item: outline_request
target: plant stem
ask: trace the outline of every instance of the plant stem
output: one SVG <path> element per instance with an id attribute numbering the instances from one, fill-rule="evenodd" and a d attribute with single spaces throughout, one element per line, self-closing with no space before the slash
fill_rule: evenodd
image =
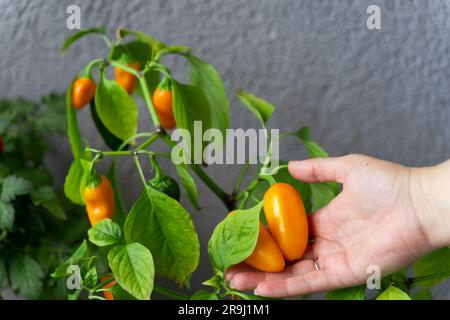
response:
<path id="1" fill-rule="evenodd" d="M 154 125 L 158 133 L 159 132 L 160 132 L 162 128 L 157 114 L 152 103 L 151 97 L 144 77 L 142 75 L 138 75 L 140 76 L 138 77 L 141 88 L 143 92 L 145 101 L 151 117 Z"/>
<path id="2" fill-rule="evenodd" d="M 141 180 L 145 187 L 147 185 L 145 177 L 143 173 L 142 167 L 141 166 L 139 162 L 139 158 L 136 156 L 134 156 L 134 160 L 139 173 L 139 175 L 141 179 Z"/>
<path id="3" fill-rule="evenodd" d="M 143 132 L 145 133 L 138 133 L 130 137 L 124 141 L 122 143 L 117 150 L 117 151 L 121 151 L 127 144 L 136 139 L 143 137 L 148 137 L 152 138 L 155 134 L 155 132 L 151 132 L 147 133 Z M 144 148 L 147 146 L 148 146 L 147 144 Z M 144 143 L 147 142 L 146 140 Z M 140 145 L 138 148 L 139 149 Z"/>
<path id="4" fill-rule="evenodd" d="M 152 136 L 151 136 L 139 146 L 135 149 L 137 150 L 141 150 L 146 148 L 147 147 L 159 138 L 159 135 L 155 133 L 154 132 Z"/>
<path id="5" fill-rule="evenodd" d="M 222 201 L 229 210 L 234 209 L 234 199 L 228 194 L 224 191 L 207 175 L 199 165 L 195 164 L 189 164 L 190 167 L 196 174 Z M 161 136 L 164 142 L 171 148 L 175 147 L 175 142 L 171 140 L 167 133 L 163 133 Z"/>
<path id="6" fill-rule="evenodd" d="M 233 194 L 237 194 L 238 193 L 243 181 L 243 179 L 250 166 L 248 163 L 245 163 L 241 169 L 235 183 L 233 190 Z"/>
<path id="7" fill-rule="evenodd" d="M 163 287 L 156 284 L 154 284 L 154 286 L 153 291 L 170 298 L 177 300 L 190 300 L 190 297 L 186 295 L 179 293 Z"/>
<path id="8" fill-rule="evenodd" d="M 434 274 L 416 277 L 411 278 L 407 278 L 407 283 L 411 284 L 410 285 L 420 282 L 436 279 L 448 277 L 450 276 L 450 271 L 445 272 L 439 273 Z"/>

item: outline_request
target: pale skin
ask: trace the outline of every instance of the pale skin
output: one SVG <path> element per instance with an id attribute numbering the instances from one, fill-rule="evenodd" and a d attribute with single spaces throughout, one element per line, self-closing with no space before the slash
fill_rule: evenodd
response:
<path id="1" fill-rule="evenodd" d="M 301 181 L 308 182 L 319 182 L 336 181 L 343 186 L 342 192 L 324 208 L 312 214 L 309 220 L 310 239 L 314 241 L 301 260 L 294 263 L 279 273 L 263 273 L 243 264 L 229 268 L 224 277 L 234 289 L 243 291 L 254 290 L 255 294 L 267 297 L 280 297 L 297 296 L 364 284 L 368 278 L 367 267 L 374 264 L 380 268 L 382 275 L 387 275 L 410 264 L 423 255 L 435 249 L 450 245 L 450 160 L 432 167 L 412 168 L 362 155 L 348 155 L 343 157 L 325 158 L 289 162 L 289 170 L 292 176 Z M 317 271 L 314 262 L 319 266 Z"/>

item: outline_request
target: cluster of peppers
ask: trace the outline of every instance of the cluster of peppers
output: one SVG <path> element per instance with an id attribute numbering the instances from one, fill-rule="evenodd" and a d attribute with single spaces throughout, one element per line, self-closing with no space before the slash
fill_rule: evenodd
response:
<path id="1" fill-rule="evenodd" d="M 171 90 L 170 89 L 170 81 L 166 78 L 164 78 L 155 90 L 152 98 L 153 104 L 163 127 L 167 130 L 175 128 L 175 122 L 172 103 L 173 99 Z M 81 109 L 94 97 L 96 89 L 96 83 L 88 71 L 85 75 L 75 80 L 72 91 L 72 106 L 76 109 Z M 131 95 L 135 89 L 137 80 L 136 76 L 116 66 L 114 70 L 116 82 Z M 127 66 L 137 71 L 141 69 L 139 63 L 131 63 Z"/>
<path id="2" fill-rule="evenodd" d="M 106 176 L 92 172 L 83 191 L 83 195 L 86 205 L 86 209 L 91 226 L 95 226 L 96 224 L 104 219 L 113 219 L 115 210 L 114 190 L 110 181 Z M 155 90 L 153 94 L 152 101 L 159 118 L 164 129 L 168 130 L 175 127 L 175 121 L 173 113 L 172 100 L 172 93 L 170 87 L 170 81 L 165 77 Z M 96 89 L 96 84 L 89 72 L 74 81 L 72 92 L 72 107 L 76 109 L 81 109 L 94 98 Z M 178 184 L 173 178 L 163 175 L 156 161 L 152 157 L 152 164 L 156 171 L 156 177 L 148 182 L 149 186 L 179 201 L 180 197 L 180 190 Z M 135 89 L 137 80 L 136 76 L 116 66 L 115 71 L 115 81 L 131 95 Z M 108 276 L 101 279 L 102 282 L 109 281 L 103 288 L 107 289 L 113 286 L 117 281 Z M 103 291 L 104 297 L 108 300 L 113 300 L 113 294 L 109 291 Z M 139 71 L 141 66 L 137 63 L 129 63 L 129 67 Z M 0 155 L 3 148 L 3 142 L 0 137 Z"/>
<path id="3" fill-rule="evenodd" d="M 261 221 L 259 227 L 259 234 L 255 248 L 251 256 L 246 259 L 245 263 L 259 270 L 267 272 L 281 272 L 285 267 L 286 261 L 292 261 L 302 258 L 308 243 L 308 227 L 307 218 L 302 200 L 296 189 L 287 183 L 275 183 L 265 192 L 263 209 L 267 223 L 267 228 Z M 85 188 L 83 194 L 90 223 L 93 226 L 105 218 L 113 219 L 115 207 L 113 187 L 107 177 L 92 173 Z M 167 130 L 175 127 L 175 122 L 172 103 L 173 99 L 169 80 L 165 77 L 155 90 L 152 99 L 153 104 L 163 127 Z M 76 110 L 84 107 L 95 96 L 96 84 L 91 75 L 88 73 L 75 80 L 72 91 L 72 105 Z M 178 185 L 174 179 L 163 175 L 156 161 L 152 157 L 152 163 L 157 172 L 155 178 L 149 181 L 149 186 L 168 195 L 179 202 L 180 192 Z M 131 95 L 135 89 L 137 80 L 136 76 L 116 66 L 115 71 L 115 80 Z M 110 291 L 104 291 L 104 297 L 109 300 L 114 299 Z M 139 71 L 141 66 L 137 63 L 130 63 L 129 67 Z M 105 285 L 106 289 L 115 284 L 115 279 Z M 231 211 L 228 216 L 232 215 L 234 211 Z"/>
<path id="4" fill-rule="evenodd" d="M 265 192 L 263 208 L 264 213 L 267 224 L 267 228 L 260 222 L 257 242 L 252 254 L 245 261 L 245 263 L 256 269 L 266 272 L 281 272 L 285 267 L 285 260 L 290 262 L 301 258 L 305 252 L 308 244 L 308 226 L 307 217 L 302 199 L 296 189 L 287 183 L 275 183 Z M 234 211 L 231 211 L 228 216 L 232 215 Z"/>

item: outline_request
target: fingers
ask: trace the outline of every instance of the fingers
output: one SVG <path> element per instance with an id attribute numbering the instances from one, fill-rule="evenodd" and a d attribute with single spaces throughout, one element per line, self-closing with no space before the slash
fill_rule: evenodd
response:
<path id="1" fill-rule="evenodd" d="M 229 267 L 225 272 L 225 280 L 229 282 L 231 281 L 236 274 L 246 272 L 254 271 L 256 270 L 247 265 L 243 263 L 237 265 Z"/>
<path id="2" fill-rule="evenodd" d="M 268 280 L 260 283 L 255 290 L 255 295 L 275 298 L 293 296 L 298 296 L 307 294 L 320 292 L 333 289 L 333 285 L 330 281 L 326 270 L 319 270 L 310 272 L 304 275 L 292 277 L 280 280 Z"/>
<path id="3" fill-rule="evenodd" d="M 234 275 L 230 280 L 230 286 L 235 289 L 242 291 L 252 290 L 253 289 L 263 282 L 271 280 L 284 280 L 293 277 L 303 275 L 315 270 L 314 264 L 312 260 L 302 260 L 293 265 L 286 267 L 283 272 L 275 273 L 267 273 L 263 272 L 250 268 L 251 270 L 240 269 L 245 271 L 235 273 Z"/>
<path id="4" fill-rule="evenodd" d="M 347 155 L 349 156 L 338 157 L 320 158 L 298 161 L 290 161 L 288 165 L 289 171 L 294 178 L 306 182 L 323 182 L 336 181 L 342 184 L 347 172 L 355 162 L 360 161 L 364 158 L 364 156 L 356 155 Z"/>

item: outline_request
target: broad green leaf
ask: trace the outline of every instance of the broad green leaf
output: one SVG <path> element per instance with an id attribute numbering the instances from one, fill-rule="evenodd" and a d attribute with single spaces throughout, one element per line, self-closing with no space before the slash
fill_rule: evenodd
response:
<path id="1" fill-rule="evenodd" d="M 447 272 L 450 270 L 450 247 L 445 247 L 434 251 L 424 256 L 414 263 L 413 267 L 414 271 L 414 276 L 417 277 L 427 276 Z M 430 288 L 434 285 L 443 281 L 450 277 L 443 277 L 441 278 L 432 279 L 420 282 L 420 286 L 424 288 Z"/>
<path id="2" fill-rule="evenodd" d="M 99 28 L 89 28 L 80 30 L 67 38 L 60 50 L 61 53 L 63 53 L 74 43 L 78 40 L 87 35 L 92 34 L 97 34 L 105 37 L 107 36 L 106 31 L 107 30 L 103 27 Z"/>
<path id="3" fill-rule="evenodd" d="M 313 141 L 310 133 L 310 129 L 307 127 L 302 127 L 296 132 L 296 136 L 303 142 L 307 149 L 309 154 L 310 158 L 327 157 L 328 157 L 328 154 L 323 148 Z M 337 183 L 335 182 L 328 182 L 327 184 L 332 188 L 333 192 L 337 195 L 339 192 L 339 187 Z"/>
<path id="4" fill-rule="evenodd" d="M 78 125 L 77 114 L 76 110 L 72 106 L 72 93 L 73 85 L 76 79 L 75 77 L 71 83 L 67 91 L 66 96 L 66 113 L 67 129 L 67 133 L 71 147 L 72 152 L 74 159 L 81 158 L 83 153 L 83 148 L 82 144 Z"/>
<path id="5" fill-rule="evenodd" d="M 94 226 L 89 229 L 88 232 L 89 240 L 94 244 L 100 247 L 112 245 L 116 243 L 120 240 L 121 234 L 121 230 L 119 226 L 110 219 L 104 219 L 98 223 Z"/>
<path id="6" fill-rule="evenodd" d="M 219 300 L 219 298 L 217 294 L 213 292 L 209 292 L 205 290 L 200 290 L 196 292 L 191 296 L 191 300 Z"/>
<path id="7" fill-rule="evenodd" d="M 183 208 L 179 202 L 160 192 L 154 189 L 146 187 L 132 207 L 127 217 L 124 228 L 124 232 L 127 243 L 134 242 L 139 242 L 148 248 L 152 253 L 155 263 L 156 275 L 168 278 L 180 284 L 184 282 L 196 269 L 199 261 L 199 241 L 193 224 L 188 212 Z"/>
<path id="8" fill-rule="evenodd" d="M 154 265 L 152 255 L 148 249 L 139 243 L 131 243 L 125 246 L 117 246 L 110 251 L 108 255 L 109 265 L 113 273 L 115 278 L 122 288 L 140 300 L 149 300 L 153 289 L 154 279 Z"/>
<path id="9" fill-rule="evenodd" d="M 190 62 L 190 77 L 193 85 L 195 85 L 203 91 L 209 103 L 211 110 L 211 127 L 219 129 L 225 136 L 225 132 L 229 125 L 229 101 L 222 80 L 220 76 L 213 66 L 198 58 L 192 55 L 187 56 Z"/>
<path id="10" fill-rule="evenodd" d="M 390 285 L 387 289 L 377 296 L 376 300 L 411 300 L 411 299 L 407 293 L 392 285 Z"/>
<path id="11" fill-rule="evenodd" d="M 139 31 L 128 29 L 120 29 L 119 31 L 120 37 L 124 37 L 128 35 L 133 35 L 139 40 L 144 42 L 148 44 L 152 47 L 153 51 L 154 55 L 155 54 L 160 50 L 164 49 L 167 45 L 160 41 L 145 33 Z"/>
<path id="12" fill-rule="evenodd" d="M 113 221 L 117 223 L 119 226 L 123 226 L 126 218 L 126 212 L 121 190 L 119 183 L 116 176 L 116 161 L 114 158 L 107 173 L 107 176 L 110 181 L 114 191 L 115 205 L 115 209 Z"/>
<path id="13" fill-rule="evenodd" d="M 84 258 L 88 257 L 89 253 L 89 249 L 88 249 L 86 240 L 83 240 L 83 241 L 80 245 L 75 251 L 65 262 L 58 266 L 55 270 L 50 276 L 56 278 L 66 276 L 68 275 L 67 270 L 68 266 L 72 264 L 75 264 L 80 260 Z"/>
<path id="14" fill-rule="evenodd" d="M 43 206 L 47 210 L 53 215 L 58 218 L 62 219 L 66 219 L 65 213 L 59 202 L 58 196 L 53 188 L 49 186 L 44 186 L 31 192 L 31 198 L 34 205 L 39 206 Z"/>
<path id="15" fill-rule="evenodd" d="M 97 271 L 95 265 L 89 268 L 83 280 L 83 285 L 89 288 L 93 288 L 96 286 L 98 278 L 97 275 Z"/>
<path id="16" fill-rule="evenodd" d="M 315 212 L 324 207 L 332 200 L 334 199 L 335 195 L 335 194 L 332 188 L 326 183 L 313 183 L 309 184 L 311 192 L 311 212 Z"/>
<path id="17" fill-rule="evenodd" d="M 94 121 L 94 123 L 98 131 L 102 137 L 106 145 L 112 150 L 118 150 L 121 145 L 122 145 L 123 141 L 111 133 L 104 125 L 101 121 L 96 110 L 95 105 L 95 101 L 91 99 L 90 106 L 91 114 Z M 128 146 L 127 146 L 123 149 L 127 149 Z"/>
<path id="18" fill-rule="evenodd" d="M 182 164 L 178 165 L 175 165 L 175 167 L 180 179 L 180 181 L 189 199 L 192 204 L 196 209 L 200 209 L 198 202 L 198 192 L 196 184 L 193 178 L 190 174 L 186 165 Z"/>
<path id="19" fill-rule="evenodd" d="M 119 283 L 115 283 L 112 287 L 109 288 L 109 291 L 113 294 L 114 300 L 136 300 L 136 298 L 130 294 L 121 287 Z"/>
<path id="20" fill-rule="evenodd" d="M 366 288 L 363 284 L 362 286 L 358 286 L 347 288 L 339 289 L 327 292 L 326 297 L 327 300 L 364 300 L 365 298 L 365 288 Z"/>
<path id="21" fill-rule="evenodd" d="M 243 90 L 239 90 L 236 95 L 244 105 L 246 105 L 249 109 L 260 121 L 264 126 L 271 116 L 275 108 L 272 104 Z"/>
<path id="22" fill-rule="evenodd" d="M 0 229 L 4 229 L 9 230 L 13 227 L 15 216 L 15 211 L 13 206 L 10 202 L 0 201 Z"/>
<path id="23" fill-rule="evenodd" d="M 75 159 L 72 163 L 70 167 L 69 171 L 66 177 L 64 185 L 64 191 L 67 198 L 73 202 L 80 205 L 84 205 L 84 201 L 82 197 L 82 190 L 85 185 L 88 175 L 90 161 L 83 159 Z"/>
<path id="24" fill-rule="evenodd" d="M 107 129 L 118 138 L 125 141 L 136 133 L 138 124 L 138 108 L 133 98 L 115 81 L 105 79 L 101 78 L 96 90 L 95 101 L 96 110 L 100 119 Z"/>
<path id="25" fill-rule="evenodd" d="M 10 175 L 3 179 L 2 186 L 1 200 L 6 202 L 14 200 L 16 196 L 27 194 L 32 190 L 32 184 L 27 180 L 23 178 L 14 175 Z"/>
<path id="26" fill-rule="evenodd" d="M 174 115 L 176 123 L 178 129 L 187 129 L 193 140 L 194 134 L 194 121 L 200 121 L 201 123 L 203 132 L 211 128 L 211 111 L 209 103 L 202 90 L 195 86 L 180 83 L 174 80 L 172 81 L 173 103 Z M 202 145 L 192 145 L 191 150 L 188 150 L 195 160 L 195 155 L 198 155 L 202 160 L 203 154 Z"/>
<path id="27" fill-rule="evenodd" d="M 208 243 L 208 253 L 215 267 L 221 271 L 223 271 L 230 266 L 237 264 L 249 257 L 255 248 L 259 232 L 259 216 L 263 202 L 261 202 L 254 207 L 246 210 L 236 210 L 234 214 L 229 216 L 217 225 Z"/>
<path id="28" fill-rule="evenodd" d="M 12 289 L 17 292 L 24 297 L 28 299 L 34 299 L 38 298 L 42 291 L 43 283 L 44 273 L 41 267 L 38 262 L 28 255 L 20 255 L 14 259 L 9 269 L 10 280 Z"/>

